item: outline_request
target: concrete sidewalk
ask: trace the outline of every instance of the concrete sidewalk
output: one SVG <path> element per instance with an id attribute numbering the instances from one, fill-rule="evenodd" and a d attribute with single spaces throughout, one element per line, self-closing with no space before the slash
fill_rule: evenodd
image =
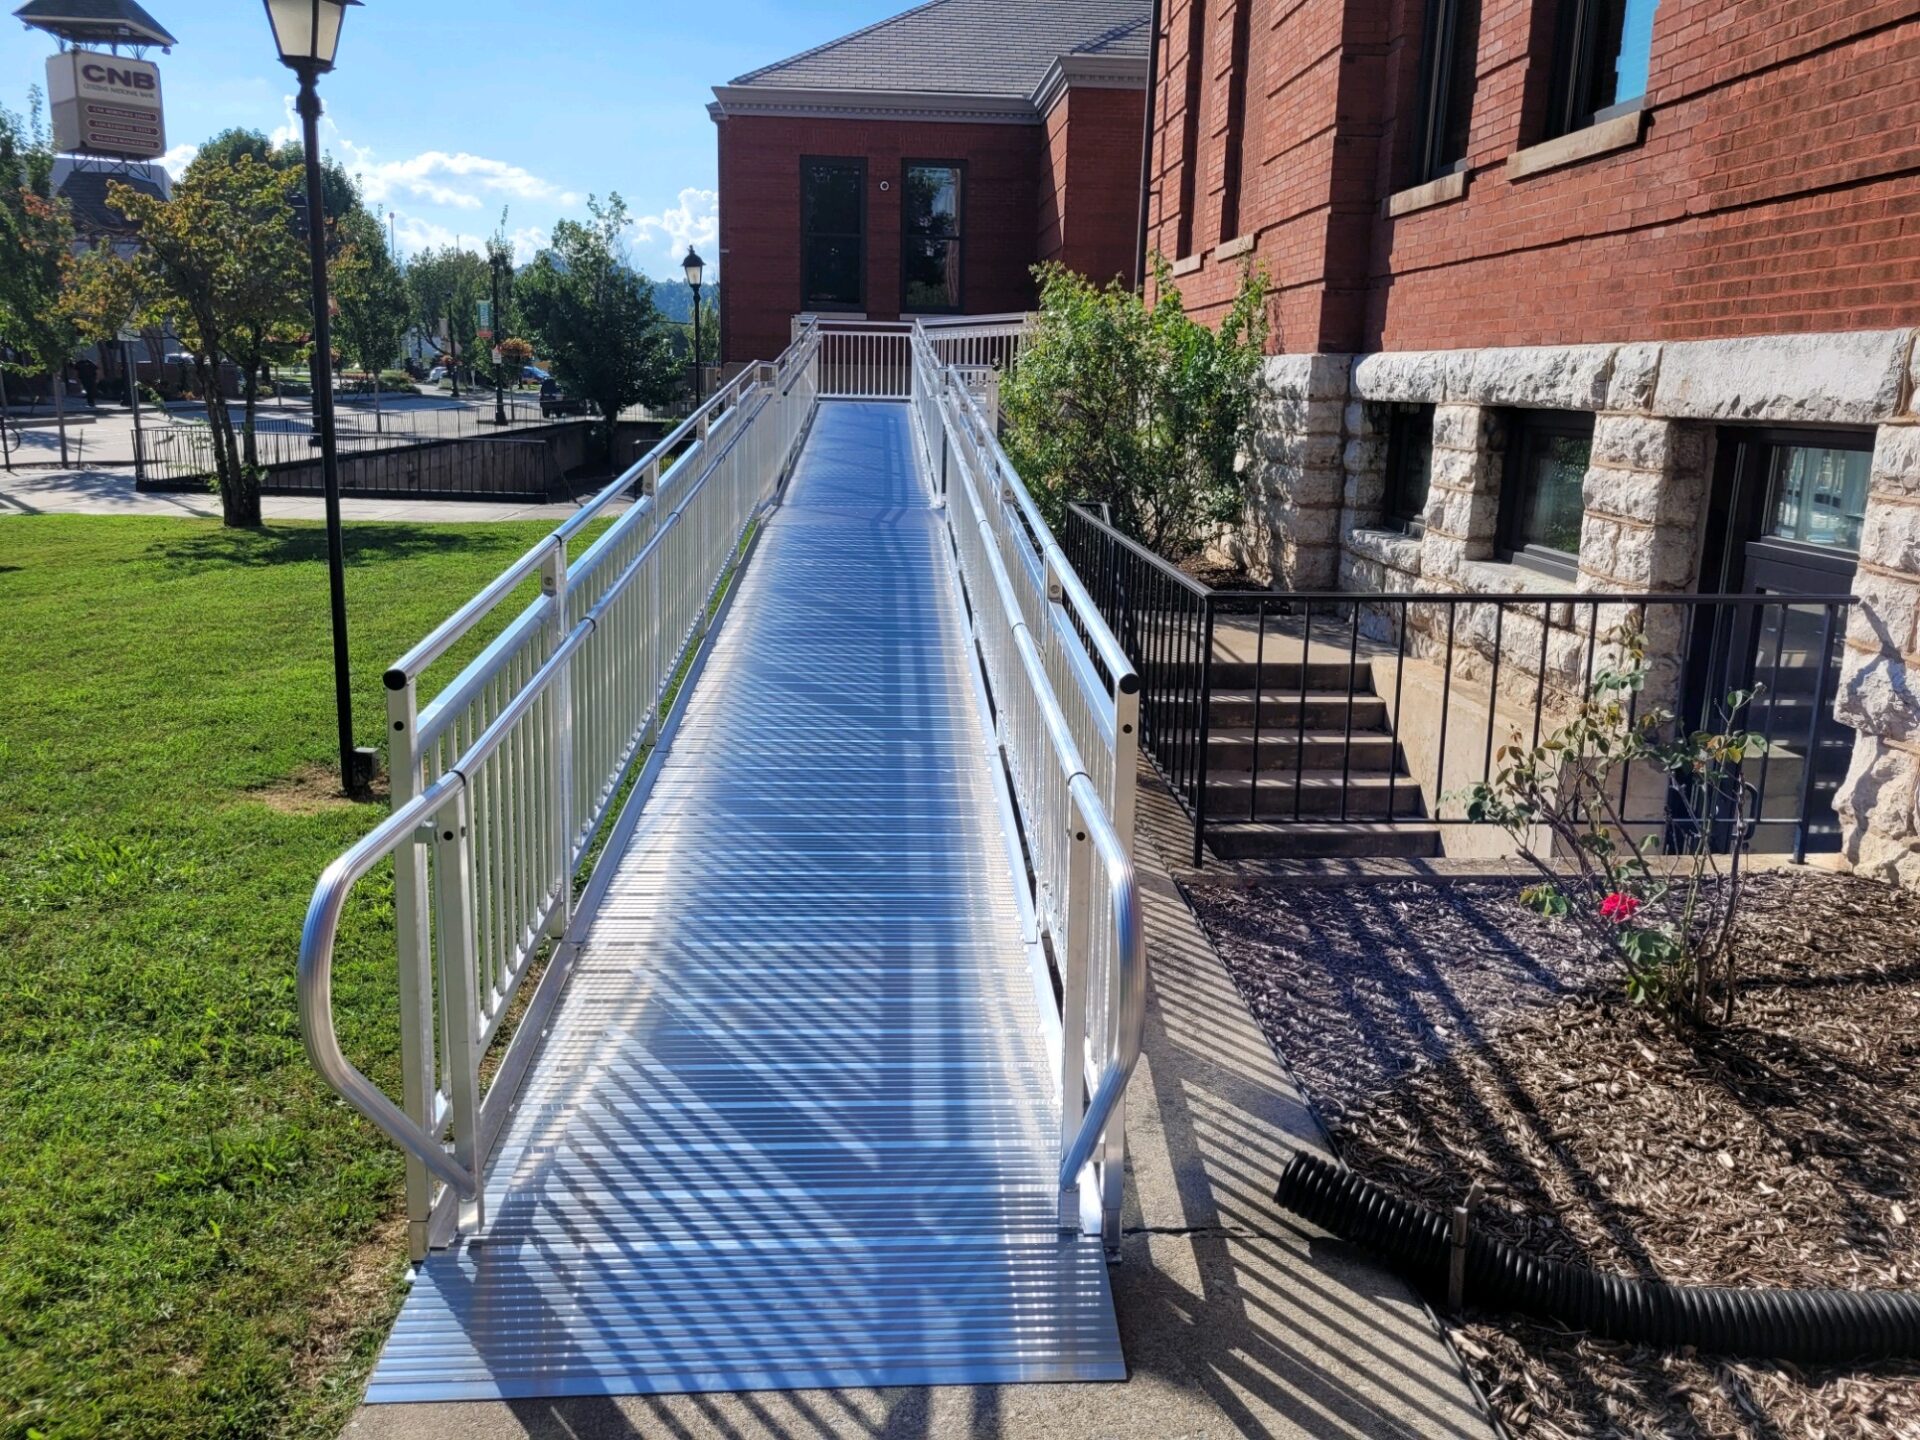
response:
<path id="1" fill-rule="evenodd" d="M 1058 1440 L 1371 1437 L 1488 1440 L 1494 1432 L 1427 1312 L 1394 1276 L 1278 1209 L 1271 1198 L 1280 1173 L 1296 1147 L 1324 1150 L 1324 1139 L 1296 1087 L 1281 1068 L 1169 875 L 1153 837 L 1181 830 L 1174 803 L 1143 765 L 1139 858 L 1153 975 L 1145 1053 L 1129 1094 L 1130 1182 L 1122 1262 L 1111 1271 L 1120 1329 L 1132 1377 L 1124 1384 L 776 1392 L 362 1407 L 344 1431 L 349 1440 L 433 1440 L 453 1434 L 478 1440 L 613 1440 L 618 1437 L 1004 1437 Z"/>
<path id="2" fill-rule="evenodd" d="M 211 492 L 175 493 L 142 493 L 135 490 L 131 469 L 94 470 L 21 470 L 0 474 L 0 515 L 67 514 L 220 518 L 219 496 Z M 350 498 L 343 500 L 343 515 L 346 520 L 395 523 L 469 523 L 516 520 L 543 520 L 557 526 L 573 507 L 566 501 L 545 503 L 371 499 Z M 262 503 L 268 521 L 324 519 L 324 503 L 318 496 L 268 497 Z M 597 492 L 601 481 L 581 488 L 582 500 Z"/>

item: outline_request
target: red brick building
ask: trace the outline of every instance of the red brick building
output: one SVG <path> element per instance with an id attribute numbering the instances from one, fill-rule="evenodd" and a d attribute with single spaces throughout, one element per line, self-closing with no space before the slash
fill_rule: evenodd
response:
<path id="1" fill-rule="evenodd" d="M 1034 300 L 1033 266 L 1052 259 L 1099 279 L 1133 278 L 1137 245 L 1148 0 L 934 0 L 913 10 L 715 88 L 719 154 L 722 362 L 770 358 L 786 345 L 794 314 L 822 311 L 888 320 L 911 314 L 994 313 L 1028 309 Z"/>
<path id="2" fill-rule="evenodd" d="M 1897 0 L 1164 0 L 1154 49 L 1155 121 L 1148 166 L 1150 235 L 1195 313 L 1217 314 L 1250 262 L 1270 275 L 1275 421 L 1261 442 L 1245 550 L 1281 587 L 1525 592 L 1857 593 L 1837 675 L 1836 719 L 1849 728 L 1830 783 L 1846 850 L 1860 865 L 1920 883 L 1920 669 L 1920 430 L 1914 401 L 1920 287 L 1920 6 Z M 1788 640 L 1817 664 L 1818 634 Z"/>

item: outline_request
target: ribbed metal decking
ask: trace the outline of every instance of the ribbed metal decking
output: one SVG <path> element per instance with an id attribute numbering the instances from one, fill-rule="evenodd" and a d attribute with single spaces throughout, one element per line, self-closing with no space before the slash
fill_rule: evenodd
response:
<path id="1" fill-rule="evenodd" d="M 421 1268 L 368 1388 L 370 1402 L 835 1386 L 1125 1378 L 1100 1242 L 1057 1234 L 1058 1123 L 961 623 L 903 405 L 823 404 L 784 505 L 771 518 L 583 948 L 493 1165 L 485 1239 L 433 1255 Z"/>

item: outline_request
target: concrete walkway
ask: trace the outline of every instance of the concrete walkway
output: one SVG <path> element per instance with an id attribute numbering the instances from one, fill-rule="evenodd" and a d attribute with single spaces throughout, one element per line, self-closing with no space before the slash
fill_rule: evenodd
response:
<path id="1" fill-rule="evenodd" d="M 220 518 L 219 497 L 213 493 L 142 493 L 135 490 L 130 469 L 20 470 L 10 474 L 0 471 L 0 519 L 10 515 L 63 514 Z M 565 501 L 548 503 L 409 500 L 348 498 L 342 502 L 346 520 L 394 523 L 469 523 L 535 519 L 558 525 L 570 507 Z M 266 497 L 262 504 L 267 521 L 323 520 L 324 504 L 318 496 Z M 594 484 L 581 488 L 583 500 L 595 492 Z"/>
<path id="2" fill-rule="evenodd" d="M 1281 1068 L 1170 877 L 1153 837 L 1180 833 L 1174 804 L 1143 766 L 1140 863 L 1153 977 L 1145 1052 L 1129 1097 L 1131 1172 L 1122 1262 L 1111 1274 L 1130 1380 L 1125 1384 L 907 1388 L 364 1407 L 346 1427 L 347 1440 L 433 1440 L 454 1434 L 478 1440 L 611 1440 L 616 1437 L 1009 1437 L 1055 1440 L 1372 1437 L 1489 1439 L 1494 1433 L 1429 1316 L 1398 1280 L 1277 1208 L 1271 1194 L 1293 1149 L 1325 1144 L 1299 1092 Z"/>

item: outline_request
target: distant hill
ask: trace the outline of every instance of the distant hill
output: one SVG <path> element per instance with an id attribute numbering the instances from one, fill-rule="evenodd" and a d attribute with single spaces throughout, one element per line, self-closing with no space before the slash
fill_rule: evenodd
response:
<path id="1" fill-rule="evenodd" d="M 654 301 L 665 318 L 682 323 L 690 323 L 692 318 L 693 300 L 692 289 L 680 278 L 654 280 Z M 719 294 L 719 283 L 715 281 L 702 286 L 702 299 L 717 306 Z"/>

